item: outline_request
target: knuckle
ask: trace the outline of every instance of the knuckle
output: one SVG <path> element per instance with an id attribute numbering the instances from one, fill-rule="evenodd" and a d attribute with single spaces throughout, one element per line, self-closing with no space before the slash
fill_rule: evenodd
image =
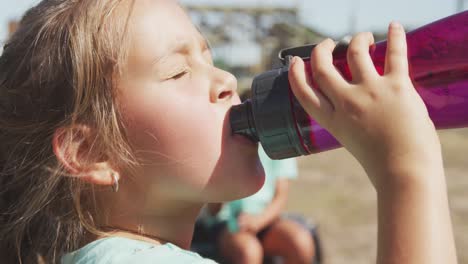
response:
<path id="1" fill-rule="evenodd" d="M 354 43 L 359 43 L 364 42 L 362 41 L 366 39 L 366 33 L 362 32 L 355 34 L 351 41 L 352 45 Z"/>
<path id="2" fill-rule="evenodd" d="M 376 89 L 370 89 L 367 94 L 371 101 L 375 102 L 380 100 L 382 96 L 380 91 L 379 91 Z"/>
<path id="3" fill-rule="evenodd" d="M 326 41 L 323 41 L 314 48 L 313 53 L 318 54 L 323 54 L 326 49 L 327 46 Z"/>
<path id="4" fill-rule="evenodd" d="M 335 43 L 331 38 L 327 38 L 321 42 L 314 48 L 313 53 L 316 52 L 322 54 L 328 50 L 330 50 L 330 47 L 334 47 Z"/>
<path id="5" fill-rule="evenodd" d="M 364 115 L 365 109 L 358 101 L 354 100 L 347 99 L 342 101 L 342 108 L 344 112 L 348 115 L 357 119 Z"/>
<path id="6" fill-rule="evenodd" d="M 357 42 L 352 42 L 348 49 L 348 56 L 353 57 L 353 58 L 356 57 L 362 56 L 364 52 L 363 51 L 360 47 Z"/>
<path id="7" fill-rule="evenodd" d="M 341 107 L 343 111 L 351 116 L 353 116 L 357 118 L 361 117 L 365 112 L 365 101 L 363 97 L 361 96 L 347 96 L 342 98 L 341 103 Z"/>
<path id="8" fill-rule="evenodd" d="M 392 46 L 394 47 L 389 47 L 387 50 L 387 55 L 391 57 L 403 57 L 404 55 L 404 54 L 400 48 L 398 47 Z"/>
<path id="9" fill-rule="evenodd" d="M 366 32 L 364 33 L 366 37 L 366 38 L 372 42 L 374 42 L 374 36 L 372 32 Z"/>
<path id="10" fill-rule="evenodd" d="M 407 82 L 400 77 L 396 76 L 395 75 L 390 83 L 390 84 L 392 91 L 397 94 L 400 94 L 404 92 L 408 86 Z"/>
<path id="11" fill-rule="evenodd" d="M 411 92 L 411 89 L 414 89 L 413 83 L 408 75 L 400 73 L 401 72 L 394 72 L 385 77 L 385 82 L 387 89 L 384 90 L 386 90 L 394 96 L 402 96 L 406 93 Z"/>
<path id="12" fill-rule="evenodd" d="M 372 32 L 360 32 L 362 33 L 358 33 L 355 37 L 355 39 L 360 41 L 366 43 L 373 40 L 374 38 L 374 37 Z"/>
<path id="13" fill-rule="evenodd" d="M 361 33 L 357 33 L 355 37 L 355 39 L 362 40 L 366 38 L 367 36 L 367 32 L 359 32 Z"/>
<path id="14" fill-rule="evenodd" d="M 355 57 L 356 56 L 360 56 L 366 53 L 369 45 L 374 42 L 374 38 L 372 33 L 370 32 L 361 32 L 363 33 L 358 33 L 351 41 L 348 50 L 348 55 L 351 56 Z"/>
<path id="15" fill-rule="evenodd" d="M 321 64 L 320 64 L 316 66 L 314 71 L 313 72 L 313 76 L 317 82 L 318 81 L 323 80 L 326 76 L 327 75 L 327 71 L 326 67 L 325 67 Z"/>
<path id="16" fill-rule="evenodd" d="M 371 80 L 371 81 L 367 83 L 367 89 L 363 89 L 363 97 L 362 102 L 374 103 L 378 103 L 383 101 L 382 100 L 387 93 L 386 89 L 381 89 L 382 85 L 382 82 L 378 82 L 374 81 Z"/>

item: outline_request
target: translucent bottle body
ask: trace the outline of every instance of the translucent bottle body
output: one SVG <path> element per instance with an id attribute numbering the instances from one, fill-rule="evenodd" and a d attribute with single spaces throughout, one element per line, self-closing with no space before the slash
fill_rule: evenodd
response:
<path id="1" fill-rule="evenodd" d="M 431 118 L 438 129 L 468 127 L 468 11 L 443 19 L 418 29 L 407 34 L 408 52 L 408 57 L 410 68 L 410 76 L 417 91 L 421 96 L 427 107 Z M 306 114 L 296 100 L 291 100 L 298 131 L 303 147 L 307 153 L 316 153 L 340 147 L 339 143 L 332 135 Z M 387 41 L 376 44 L 370 51 L 371 57 L 378 72 L 383 75 L 384 70 Z M 346 50 L 334 54 L 334 64 L 347 80 L 351 81 L 352 77 L 346 59 Z M 305 63 L 310 74 L 310 63 Z"/>

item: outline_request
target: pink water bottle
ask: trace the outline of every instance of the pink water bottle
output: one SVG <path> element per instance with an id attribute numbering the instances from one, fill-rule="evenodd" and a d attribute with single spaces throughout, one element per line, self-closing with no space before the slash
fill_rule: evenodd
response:
<path id="1" fill-rule="evenodd" d="M 274 159 L 280 159 L 316 153 L 340 147 L 339 142 L 307 114 L 294 97 L 291 91 L 288 79 L 288 69 L 287 60 L 292 56 L 300 56 L 307 62 L 314 45 L 283 50 L 279 57 L 286 62 L 285 67 L 264 73 L 255 78 L 252 85 L 252 99 L 232 108 L 230 117 L 233 133 L 241 134 L 255 141 L 260 141 L 268 155 Z M 416 89 L 421 96 L 427 107 L 431 118 L 438 129 L 468 127 L 468 10 L 422 27 L 407 34 L 408 54 L 410 69 L 410 76 Z M 378 72 L 382 75 L 384 70 L 387 41 L 377 43 L 370 51 L 371 57 Z M 347 80 L 351 80 L 351 75 L 346 59 L 346 48 L 341 47 L 334 51 L 334 64 Z M 311 67 L 308 62 L 306 67 Z"/>

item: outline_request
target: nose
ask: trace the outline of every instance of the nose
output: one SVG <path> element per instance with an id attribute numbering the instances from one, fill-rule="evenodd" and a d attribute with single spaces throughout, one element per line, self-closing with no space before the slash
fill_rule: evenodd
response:
<path id="1" fill-rule="evenodd" d="M 237 79 L 230 73 L 223 70 L 217 68 L 213 68 L 213 79 L 210 91 L 210 103 L 217 103 L 221 102 L 230 101 L 235 94 L 237 89 Z"/>

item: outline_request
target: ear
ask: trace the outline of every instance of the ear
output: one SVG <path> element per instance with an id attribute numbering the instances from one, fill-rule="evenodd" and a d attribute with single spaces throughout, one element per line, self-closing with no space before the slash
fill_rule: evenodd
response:
<path id="1" fill-rule="evenodd" d="M 52 143 L 54 152 L 57 159 L 69 173 L 69 176 L 78 178 L 87 182 L 98 185 L 114 185 L 114 176 L 118 182 L 120 177 L 119 173 L 113 169 L 110 163 L 104 155 L 94 147 L 95 145 L 96 136 L 90 127 L 83 125 L 73 125 L 71 126 L 58 128 L 54 133 Z"/>

